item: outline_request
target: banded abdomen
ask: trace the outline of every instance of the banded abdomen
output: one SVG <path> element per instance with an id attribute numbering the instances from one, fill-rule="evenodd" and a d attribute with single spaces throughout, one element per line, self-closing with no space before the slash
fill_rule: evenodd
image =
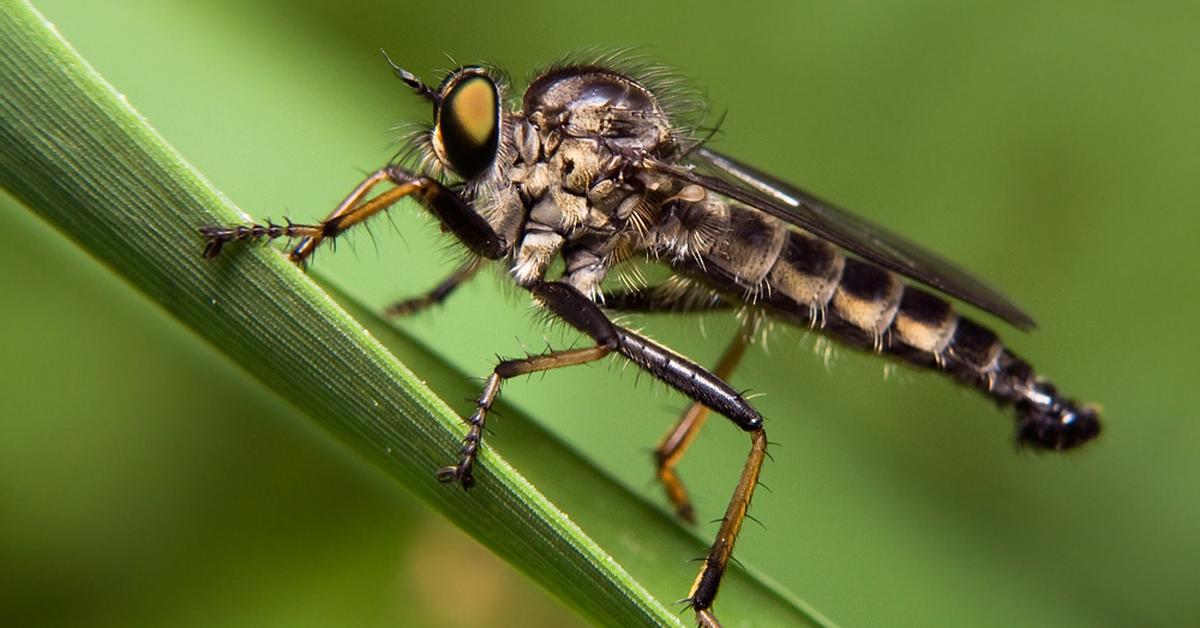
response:
<path id="1" fill-rule="evenodd" d="M 959 314 L 947 300 L 902 281 L 898 275 L 858 259 L 847 257 L 835 245 L 795 230 L 770 217 L 737 205 L 730 205 L 725 237 L 699 260 L 682 261 L 712 287 L 765 307 L 771 313 L 795 323 L 810 326 L 854 347 L 894 356 L 916 365 L 944 372 L 988 395 L 1002 405 L 1014 405 L 1017 413 L 1017 438 L 1021 444 L 1053 450 L 1070 449 L 1098 435 L 1100 428 L 1096 410 L 1059 395 L 1054 386 L 1037 376 L 1029 364 L 1006 348 L 991 330 Z"/>

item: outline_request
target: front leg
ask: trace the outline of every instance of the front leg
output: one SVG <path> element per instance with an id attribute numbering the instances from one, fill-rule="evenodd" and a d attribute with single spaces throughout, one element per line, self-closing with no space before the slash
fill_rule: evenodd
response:
<path id="1" fill-rule="evenodd" d="M 444 229 L 451 232 L 474 254 L 489 259 L 500 259 L 511 247 L 472 206 L 456 192 L 430 177 L 414 174 L 395 164 L 374 172 L 356 187 L 325 220 L 313 225 L 288 223 L 282 226 L 270 223 L 232 226 L 206 226 L 199 230 L 207 240 L 205 256 L 209 258 L 217 257 L 226 243 L 243 240 L 271 240 L 282 237 L 302 238 L 289 256 L 292 261 L 302 265 L 323 242 L 331 241 L 350 228 L 387 209 L 403 198 L 411 196 L 442 223 Z M 363 200 L 370 191 L 385 181 L 392 183 L 393 187 L 368 200 Z"/>

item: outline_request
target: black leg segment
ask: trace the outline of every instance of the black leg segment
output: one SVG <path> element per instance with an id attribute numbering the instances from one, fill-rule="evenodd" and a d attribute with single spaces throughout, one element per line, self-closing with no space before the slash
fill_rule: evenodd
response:
<path id="1" fill-rule="evenodd" d="M 680 517 L 690 523 L 695 523 L 695 514 L 687 490 L 675 469 L 707 419 L 711 409 L 699 402 L 693 402 L 683 413 L 678 421 L 661 439 L 655 451 L 656 476 L 662 484 L 669 500 Z M 739 363 L 748 343 L 754 321 L 747 321 L 734 337 L 720 359 L 714 373 L 717 377 L 727 381 Z"/>
<path id="2" fill-rule="evenodd" d="M 592 337 L 599 345 L 608 347 L 624 356 L 655 377 L 691 398 L 727 417 L 745 431 L 761 429 L 762 417 L 739 393 L 722 380 L 691 360 L 641 335 L 612 323 L 598 305 L 567 284 L 554 282 L 546 282 L 532 286 L 531 291 L 542 305 L 573 327 Z"/>
<path id="3" fill-rule="evenodd" d="M 715 540 L 689 593 L 688 600 L 701 626 L 720 626 L 711 608 L 753 496 L 766 453 L 767 441 L 761 415 L 723 380 L 690 360 L 636 333 L 614 324 L 604 314 L 599 306 L 569 285 L 555 282 L 535 284 L 531 290 L 541 304 L 569 324 L 595 339 L 599 348 L 618 352 L 658 379 L 678 390 L 694 400 L 727 417 L 751 436 L 751 449 Z"/>
<path id="4" fill-rule="evenodd" d="M 712 292 L 681 289 L 668 285 L 657 285 L 636 290 L 617 290 L 605 294 L 602 305 L 604 309 L 626 312 L 653 313 L 657 312 L 690 313 L 730 309 L 733 305 Z"/>

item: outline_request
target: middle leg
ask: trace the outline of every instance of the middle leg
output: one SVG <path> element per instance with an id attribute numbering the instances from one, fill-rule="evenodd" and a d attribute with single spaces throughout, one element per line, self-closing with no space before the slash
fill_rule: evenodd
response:
<path id="1" fill-rule="evenodd" d="M 603 304 L 605 308 L 623 312 L 669 312 L 673 313 L 707 311 L 728 308 L 732 306 L 714 291 L 694 284 L 683 276 L 675 276 L 666 283 L 636 290 L 619 291 L 608 296 Z M 679 517 L 690 523 L 695 523 L 694 510 L 687 491 L 675 468 L 706 421 L 710 412 L 709 408 L 700 402 L 693 402 L 683 413 L 675 425 L 663 436 L 655 450 L 656 476 L 663 486 L 668 498 Z M 758 313 L 750 312 L 744 317 L 738 330 L 712 373 L 727 382 L 744 354 L 745 349 L 756 330 L 759 320 Z"/>
<path id="2" fill-rule="evenodd" d="M 567 284 L 551 282 L 534 285 L 531 290 L 542 305 L 574 327 L 593 337 L 601 345 L 610 347 L 661 381 L 726 417 L 751 436 L 751 447 L 738 483 L 731 498 L 717 535 L 689 593 L 688 600 L 701 626 L 712 628 L 720 625 L 712 611 L 712 606 L 754 493 L 766 454 L 767 440 L 761 415 L 722 379 L 686 358 L 636 333 L 612 323 L 595 303 Z"/>
<path id="3" fill-rule="evenodd" d="M 388 307 L 385 312 L 388 316 L 406 316 L 417 313 L 442 302 L 461 285 L 471 279 L 483 265 L 482 259 L 474 257 L 459 266 L 453 273 L 428 292 L 419 296 L 399 301 Z"/>
<path id="4" fill-rule="evenodd" d="M 735 390 L 720 378 L 679 354 L 609 320 L 598 305 L 567 283 L 543 282 L 534 285 L 529 289 L 542 306 L 571 326 L 590 336 L 596 343 L 595 347 L 553 353 L 512 362 L 516 374 L 554 368 L 596 360 L 612 352 L 619 353 L 659 380 L 728 418 L 751 436 L 751 450 L 715 540 L 689 593 L 688 601 L 701 625 L 708 627 L 720 626 L 712 610 L 712 606 L 754 493 L 765 456 L 767 443 L 762 416 Z M 481 416 L 474 422 L 463 448 L 463 461 L 439 471 L 439 479 L 446 482 L 457 480 L 467 487 L 471 485 L 470 473 L 483 425 Z M 498 393 L 501 380 L 512 374 L 498 370 L 489 379 L 479 403 L 481 409 L 489 408 Z"/>
<path id="5" fill-rule="evenodd" d="M 662 484 L 669 500 L 675 508 L 678 516 L 689 523 L 695 523 L 694 510 L 687 491 L 675 468 L 706 421 L 710 412 L 709 407 L 694 401 L 683 413 L 678 421 L 661 439 L 654 453 L 657 477 Z M 741 359 L 751 336 L 753 323 L 749 319 L 741 326 L 720 358 L 713 374 L 727 382 Z"/>
<path id="6" fill-rule="evenodd" d="M 476 410 L 466 421 L 470 427 L 461 447 L 459 461 L 455 464 L 438 469 L 437 476 L 442 483 L 459 482 L 465 490 L 474 486 L 473 469 L 481 442 L 487 414 L 498 397 L 503 380 L 522 375 L 586 363 L 601 359 L 610 353 L 612 348 L 599 344 L 592 347 L 551 352 L 519 359 L 502 360 L 494 369 L 493 374 L 488 378 L 476 403 Z"/>

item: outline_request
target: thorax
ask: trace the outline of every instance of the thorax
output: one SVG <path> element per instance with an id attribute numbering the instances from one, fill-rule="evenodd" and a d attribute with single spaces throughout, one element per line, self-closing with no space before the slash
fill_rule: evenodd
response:
<path id="1" fill-rule="evenodd" d="M 511 115 L 501 176 L 511 188 L 510 214 L 520 213 L 520 219 L 508 218 L 516 243 L 511 257 L 513 277 L 524 286 L 543 277 L 553 257 L 561 252 L 567 263 L 567 280 L 586 292 L 594 292 L 610 267 L 642 247 L 642 238 L 663 200 L 670 196 L 677 184 L 670 180 L 649 175 L 637 166 L 644 155 L 661 153 L 670 136 L 655 129 L 630 129 L 614 122 L 612 117 L 622 118 L 623 113 L 601 115 L 590 108 L 548 113 L 542 110 Z"/>

